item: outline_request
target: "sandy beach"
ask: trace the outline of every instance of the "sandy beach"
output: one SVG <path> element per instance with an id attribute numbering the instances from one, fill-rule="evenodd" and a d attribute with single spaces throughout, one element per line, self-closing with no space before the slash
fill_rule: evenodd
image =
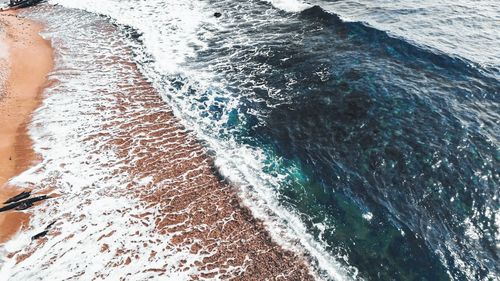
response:
<path id="1" fill-rule="evenodd" d="M 3 87 L 0 94 L 0 200 L 1 204 L 23 190 L 7 184 L 10 179 L 19 174 L 30 166 L 37 159 L 31 147 L 32 143 L 27 131 L 27 127 L 31 119 L 32 113 L 40 104 L 42 90 L 48 83 L 47 76 L 53 66 L 53 55 L 50 43 L 42 38 L 39 34 L 43 27 L 39 24 L 18 16 L 15 12 L 1 12 L 0 17 L 0 26 L 3 30 L 2 40 L 5 46 L 4 56 L 0 59 L 1 71 L 6 81 L 2 81 Z M 0 243 L 4 243 L 24 225 L 29 221 L 29 213 L 10 211 L 9 212 L 0 213 Z"/>

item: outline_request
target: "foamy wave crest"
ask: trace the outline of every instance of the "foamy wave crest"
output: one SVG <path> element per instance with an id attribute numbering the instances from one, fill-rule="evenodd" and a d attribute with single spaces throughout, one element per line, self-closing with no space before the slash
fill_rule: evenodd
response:
<path id="1" fill-rule="evenodd" d="M 265 1 L 270 3 L 277 8 L 289 12 L 299 12 L 307 9 L 311 7 L 311 5 L 299 0 L 265 0 Z"/>
<path id="2" fill-rule="evenodd" d="M 85 10 L 89 12 L 107 16 L 113 19 L 116 23 L 136 28 L 142 32 L 143 36 L 141 37 L 148 49 L 148 52 L 154 56 L 156 67 L 164 73 L 177 73 L 180 65 L 188 58 L 193 55 L 196 50 L 204 47 L 203 42 L 199 40 L 194 36 L 198 28 L 209 13 L 202 1 L 164 1 L 160 0 L 146 1 L 130 1 L 108 0 L 101 1 L 89 0 L 65 0 L 61 1 L 55 0 L 50 0 L 49 3 L 63 5 L 68 8 L 73 8 Z"/>

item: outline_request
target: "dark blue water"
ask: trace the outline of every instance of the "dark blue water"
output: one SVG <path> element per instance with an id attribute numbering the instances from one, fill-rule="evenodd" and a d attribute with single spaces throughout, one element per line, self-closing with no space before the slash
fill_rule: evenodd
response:
<path id="1" fill-rule="evenodd" d="M 216 23 L 197 26 L 197 42 L 189 45 L 195 52 L 182 63 L 183 74 L 163 71 L 156 65 L 162 62 L 157 50 L 149 47 L 154 39 L 137 24 L 129 37 L 147 47 L 137 51 L 138 61 L 179 111 L 204 132 L 217 137 L 218 141 L 257 149 L 265 154 L 260 174 L 277 179 L 278 185 L 264 186 L 276 193 L 282 207 L 296 214 L 312 236 L 334 257 L 354 276 L 369 280 L 498 280 L 500 273 L 500 217 L 500 74 L 495 55 L 470 55 L 475 46 L 463 42 L 465 51 L 446 52 L 447 47 L 459 48 L 461 43 L 453 40 L 461 36 L 446 37 L 449 44 L 442 48 L 435 42 L 415 42 L 426 37 L 410 36 L 413 40 L 371 26 L 365 23 L 344 21 L 332 11 L 316 6 L 297 12 L 288 12 L 263 1 L 207 1 L 205 17 L 218 10 L 224 14 Z M 331 278 L 313 254 L 309 259 L 326 280 Z M 163 42 L 167 46 L 184 42 L 181 37 Z M 416 9 L 421 21 L 425 23 L 425 9 Z M 395 26 L 401 9 L 390 13 Z M 210 73 L 210 77 L 191 75 L 185 73 Z M 482 38 L 494 46 L 493 38 Z M 213 149 L 216 144 L 208 142 L 207 147 Z M 216 157 L 224 151 L 213 151 Z M 351 9 L 361 9 L 353 4 Z"/>
<path id="2" fill-rule="evenodd" d="M 290 101 L 271 109 L 261 125 L 254 127 L 252 133 L 271 144 L 287 159 L 298 159 L 307 174 L 306 189 L 313 189 L 315 194 L 305 196 L 296 190 L 290 190 L 286 199 L 306 213 L 311 213 L 310 205 L 321 206 L 311 221 L 320 220 L 326 213 L 334 219 L 335 230 L 325 236 L 333 247 L 346 248 L 351 262 L 367 277 L 384 280 L 447 279 L 445 267 L 455 279 L 480 279 L 498 271 L 498 254 L 495 243 L 495 233 L 494 222 L 486 214 L 489 207 L 498 206 L 498 151 L 499 83 L 467 62 L 417 48 L 401 40 L 388 37 L 386 33 L 355 23 L 346 23 L 316 7 L 301 13 L 304 46 L 277 48 L 264 61 L 281 70 L 279 74 L 262 77 L 272 87 L 281 87 L 283 74 L 297 81 L 288 91 L 294 94 Z M 464 236 L 466 226 L 462 222 L 472 217 L 472 225 L 480 227 L 481 237 L 474 242 Z M 455 254 L 475 271 L 469 276 L 456 266 Z M 366 209 L 375 215 L 369 224 L 362 221 L 361 215 Z M 291 57 L 285 64 L 280 61 L 285 57 Z M 439 262 L 440 255 L 445 264 Z"/>
<path id="3" fill-rule="evenodd" d="M 225 11 L 225 18 L 239 18 L 228 26 L 227 32 L 212 37 L 207 49 L 197 54 L 196 61 L 224 77 L 224 81 L 233 94 L 242 96 L 244 102 L 225 125 L 243 143 L 261 147 L 301 167 L 298 175 L 289 174 L 280 191 L 282 203 L 298 211 L 316 237 L 327 242 L 330 251 L 346 253 L 348 264 L 357 268 L 362 278 L 374 280 L 492 280 L 500 274 L 494 212 L 499 208 L 499 151 L 500 84 L 495 68 L 482 68 L 473 62 L 434 50 L 421 48 L 358 22 L 348 23 L 317 6 L 295 14 L 274 10 L 266 4 L 243 1 L 233 1 L 224 3 L 213 3 Z M 203 113 L 218 119 L 224 110 L 223 106 L 210 108 Z M 329 227 L 322 233 L 313 225 L 326 221 Z M 245 33 L 251 41 L 237 41 L 235 33 Z M 268 173 L 279 172 L 281 168 L 271 166 Z"/>

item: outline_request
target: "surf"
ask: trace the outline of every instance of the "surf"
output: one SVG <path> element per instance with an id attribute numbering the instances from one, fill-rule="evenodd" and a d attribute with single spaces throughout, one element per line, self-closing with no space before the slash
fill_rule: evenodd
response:
<path id="1" fill-rule="evenodd" d="M 186 128 L 198 138 L 212 157 L 218 173 L 237 188 L 244 205 L 250 208 L 254 217 L 263 221 L 272 238 L 285 248 L 305 256 L 320 279 L 360 279 L 377 274 L 390 279 L 412 274 L 424 278 L 486 278 L 496 273 L 491 248 L 478 246 L 474 239 L 464 238 L 462 245 L 449 242 L 454 235 L 461 237 L 462 219 L 469 218 L 469 233 L 481 233 L 478 239 L 484 242 L 496 238 L 490 227 L 478 225 L 479 220 L 492 221 L 495 201 L 468 191 L 453 195 L 449 179 L 438 172 L 445 168 L 463 181 L 459 184 L 480 188 L 488 195 L 495 195 L 492 152 L 499 140 L 494 119 L 498 117 L 498 71 L 484 67 L 470 60 L 418 44 L 358 21 L 348 21 L 331 11 L 296 1 L 259 1 L 179 2 L 149 1 L 142 6 L 133 1 L 88 1 L 49 1 L 71 9 L 80 9 L 100 16 L 121 30 L 132 50 L 134 64 L 154 87 Z M 468 162 L 463 168 L 454 156 L 463 154 L 480 162 L 476 155 L 485 155 L 485 166 L 478 175 L 471 172 L 479 162 Z M 430 202 L 449 220 L 440 220 L 419 206 Z M 443 149 L 445 162 L 438 162 L 428 150 L 454 144 L 452 149 Z M 440 208 L 436 202 L 457 211 L 461 219 Z M 473 216 L 462 215 L 460 206 L 473 212 Z M 434 180 L 428 185 L 419 172 Z M 428 189 L 420 189 L 411 181 L 416 181 Z M 221 12 L 221 17 L 213 18 L 214 12 Z M 117 205 L 124 206 L 131 202 L 121 201 Z M 387 264 L 379 270 L 374 264 Z M 395 188 L 397 181 L 404 193 Z M 443 243 L 440 235 L 450 238 Z M 406 208 L 397 200 L 409 203 Z M 416 150 L 406 158 L 405 152 Z M 486 261 L 478 265 L 473 259 Z M 465 202 L 457 207 L 452 202 Z M 470 196 L 476 201 L 471 207 Z"/>

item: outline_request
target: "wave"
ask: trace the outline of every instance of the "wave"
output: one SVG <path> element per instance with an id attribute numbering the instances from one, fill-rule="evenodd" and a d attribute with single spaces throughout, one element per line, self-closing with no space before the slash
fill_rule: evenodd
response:
<path id="1" fill-rule="evenodd" d="M 322 7 L 316 5 L 301 11 L 300 14 L 303 18 L 316 21 L 335 29 L 338 33 L 344 36 L 352 36 L 354 40 L 360 40 L 367 41 L 385 51 L 388 56 L 394 56 L 409 60 L 413 60 L 417 63 L 422 60 L 429 62 L 436 66 L 441 68 L 441 71 L 450 72 L 454 74 L 460 73 L 477 77 L 484 77 L 484 74 L 495 75 L 500 75 L 499 70 L 495 68 L 485 69 L 476 63 L 461 57 L 451 56 L 428 46 L 420 45 L 410 42 L 403 38 L 392 36 L 386 31 L 380 30 L 372 27 L 363 22 L 349 22 L 345 21 L 337 14 L 333 12 L 324 10 Z"/>
<path id="2" fill-rule="evenodd" d="M 277 8 L 292 13 L 299 13 L 304 18 L 320 22 L 324 24 L 337 29 L 339 33 L 355 36 L 365 40 L 383 45 L 388 53 L 397 52 L 399 55 L 409 59 L 425 59 L 430 61 L 444 70 L 454 70 L 460 72 L 464 72 L 468 75 L 472 75 L 481 77 L 486 75 L 496 80 L 500 80 L 500 69 L 493 66 L 482 66 L 477 63 L 462 57 L 447 54 L 432 47 L 426 45 L 421 42 L 412 42 L 405 38 L 393 35 L 389 32 L 375 28 L 365 22 L 353 21 L 348 21 L 344 19 L 338 14 L 330 10 L 326 10 L 322 7 L 318 5 L 311 5 L 295 0 L 288 1 L 278 0 L 269 0 L 268 2 Z"/>

